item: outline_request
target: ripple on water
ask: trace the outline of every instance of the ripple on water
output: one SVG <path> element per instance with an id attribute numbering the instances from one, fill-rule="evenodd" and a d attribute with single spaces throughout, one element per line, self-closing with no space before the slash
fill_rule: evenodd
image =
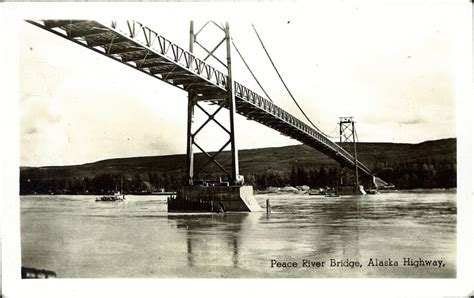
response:
<path id="1" fill-rule="evenodd" d="M 369 196 L 352 196 L 332 198 L 296 194 L 256 195 L 257 201 L 264 207 L 266 199 L 270 199 L 273 213 L 181 214 L 167 214 L 166 209 L 166 196 L 127 196 L 126 202 L 96 203 L 94 196 L 21 196 L 22 263 L 27 266 L 56 270 L 60 277 L 292 277 L 451 277 L 456 273 L 455 259 L 456 239 L 456 194 L 447 192 L 425 193 L 398 192 Z M 306 270 L 302 268 L 295 270 L 274 270 L 269 265 L 271 259 L 299 261 L 303 258 L 326 260 L 333 258 L 366 259 L 371 257 L 401 259 L 408 257 L 444 258 L 449 266 L 444 270 L 376 269 L 366 268 L 356 271 L 337 269 Z"/>

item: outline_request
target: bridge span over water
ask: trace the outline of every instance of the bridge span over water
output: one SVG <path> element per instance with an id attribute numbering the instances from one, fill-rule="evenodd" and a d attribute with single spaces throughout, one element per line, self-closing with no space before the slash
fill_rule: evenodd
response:
<path id="1" fill-rule="evenodd" d="M 191 20 L 189 50 L 187 51 L 153 30 L 137 21 L 110 21 L 102 22 L 91 20 L 27 20 L 32 24 L 155 78 L 188 92 L 187 166 L 187 174 L 190 187 L 195 184 L 196 178 L 210 164 L 215 164 L 228 178 L 228 186 L 242 185 L 243 177 L 239 175 L 238 154 L 236 147 L 234 118 L 236 113 L 258 122 L 302 143 L 308 145 L 338 162 L 341 167 L 355 170 L 355 186 L 359 183 L 358 174 L 376 185 L 376 179 L 369 168 L 359 161 L 355 150 L 353 155 L 331 140 L 315 126 L 311 127 L 264 97 L 234 80 L 232 76 L 231 48 L 232 44 L 240 54 L 230 36 L 229 25 L 208 21 L 196 31 Z M 216 122 L 230 137 L 217 152 L 209 153 L 196 140 L 196 136 L 209 122 Z M 208 26 L 215 26 L 225 34 L 222 40 L 211 50 L 204 47 L 196 38 Z M 228 170 L 217 161 L 215 157 L 230 145 L 232 156 L 232 169 Z M 222 191 L 213 189 L 202 192 L 196 189 L 188 191 L 189 196 L 198 198 L 202 195 L 206 197 L 233 193 L 235 188 Z M 194 155 L 192 151 L 197 148 L 209 159 L 201 169 L 194 169 Z M 199 128 L 193 128 L 194 111 L 197 107 L 209 117 Z M 229 112 L 229 122 L 227 127 L 216 120 L 215 115 L 226 108 Z M 222 72 L 205 61 L 211 56 L 224 66 L 228 73 Z M 227 55 L 225 63 L 214 54 L 221 45 L 226 45 Z M 208 55 L 202 60 L 192 52 L 195 45 L 200 46 Z M 236 195 L 240 201 L 246 201 L 245 196 L 253 192 L 239 190 Z M 218 106 L 217 110 L 212 112 L 206 111 L 206 106 L 201 103 L 205 102 Z M 254 29 L 270 60 L 271 59 L 255 27 Z M 238 211 L 240 207 L 230 202 L 227 206 Z M 244 209 L 252 209 L 251 198 Z M 302 109 L 297 105 L 310 123 L 311 122 Z M 274 65 L 273 65 L 283 83 L 287 87 Z M 216 202 L 212 202 L 214 209 Z M 244 60 L 248 69 L 253 74 Z"/>
<path id="2" fill-rule="evenodd" d="M 41 21 L 27 21 L 35 25 L 133 68 L 188 92 L 197 101 L 214 101 L 228 109 L 230 104 L 224 100 L 228 90 L 228 76 L 141 23 L 134 21 L 112 21 L 106 24 L 95 21 L 83 20 L 45 20 Z M 354 156 L 332 141 L 319 131 L 306 124 L 267 99 L 234 80 L 235 111 L 248 118 L 276 130 L 285 135 L 310 146 L 332 158 L 347 167 L 355 167 Z M 369 168 L 358 161 L 357 166 L 361 174 L 372 175 Z"/>

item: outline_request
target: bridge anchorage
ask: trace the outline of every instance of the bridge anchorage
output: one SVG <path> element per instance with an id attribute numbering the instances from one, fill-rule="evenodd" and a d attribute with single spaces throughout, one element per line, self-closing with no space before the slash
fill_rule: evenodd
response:
<path id="1" fill-rule="evenodd" d="M 27 20 L 32 24 L 75 43 L 185 91 L 188 93 L 187 142 L 187 175 L 188 185 L 181 190 L 175 198 L 169 198 L 168 211 L 257 211 L 262 209 L 253 197 L 253 188 L 244 184 L 244 179 L 239 173 L 239 165 L 235 134 L 235 117 L 237 113 L 260 123 L 313 148 L 333 159 L 339 164 L 342 171 L 341 179 L 347 184 L 347 177 L 344 173 L 344 169 L 354 169 L 356 173 L 355 182 L 355 190 L 360 184 L 371 185 L 384 182 L 375 178 L 369 168 L 357 160 L 355 145 L 355 134 L 353 119 L 341 118 L 340 125 L 340 145 L 333 142 L 315 126 L 311 127 L 265 98 L 234 80 L 232 74 L 231 43 L 229 24 L 221 25 L 210 20 L 196 30 L 192 21 L 190 27 L 189 51 L 185 50 L 146 26 L 136 21 L 119 21 L 101 22 L 89 20 L 43 20 L 39 21 Z M 205 150 L 203 144 L 198 142 L 197 137 L 205 127 L 214 122 L 230 137 L 218 151 L 211 154 Z M 218 29 L 223 38 L 211 49 L 207 48 L 201 43 L 199 38 L 204 31 L 214 27 Z M 194 126 L 195 112 L 202 112 L 208 118 L 198 128 Z M 200 167 L 196 167 L 194 151 L 196 148 L 203 153 L 205 160 Z M 343 136 L 345 141 L 352 139 L 354 147 L 354 156 L 342 147 Z M 213 58 L 224 67 L 225 74 L 210 65 L 207 60 Z M 230 162 L 223 163 L 223 150 L 229 146 L 231 150 Z M 203 60 L 195 56 L 195 46 L 199 47 L 207 54 Z M 225 46 L 226 58 L 223 62 L 215 53 Z M 208 169 L 213 166 L 226 178 L 215 179 L 216 174 Z M 215 116 L 224 114 L 227 109 L 228 121 L 218 120 Z"/>

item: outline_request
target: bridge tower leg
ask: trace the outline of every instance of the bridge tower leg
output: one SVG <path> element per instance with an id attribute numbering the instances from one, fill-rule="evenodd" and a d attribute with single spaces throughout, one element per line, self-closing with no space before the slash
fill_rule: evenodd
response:
<path id="1" fill-rule="evenodd" d="M 219 24 L 213 21 L 206 22 L 196 31 L 192 20 L 190 26 L 190 35 L 189 52 L 195 54 L 195 44 L 207 55 L 202 61 L 207 62 L 211 57 L 225 68 L 226 76 L 222 76 L 227 90 L 217 93 L 210 88 L 195 87 L 191 85 L 187 87 L 188 95 L 187 140 L 187 178 L 188 184 L 175 198 L 171 198 L 168 204 L 168 211 L 260 211 L 261 208 L 253 197 L 253 187 L 244 185 L 244 179 L 239 173 L 239 167 L 238 150 L 236 144 L 235 121 L 236 109 L 234 83 L 232 75 L 232 44 L 229 23 Z M 211 122 L 215 123 L 228 134 L 229 138 L 225 144 L 216 152 L 208 152 L 196 141 L 196 136 Z M 204 30 L 214 26 L 222 31 L 224 36 L 212 49 L 205 47 L 197 38 Z M 230 144 L 230 169 L 227 168 L 216 159 Z M 195 130 L 193 126 L 195 110 L 200 110 L 209 118 Z M 196 171 L 194 155 L 194 148 L 199 149 L 208 160 Z M 228 124 L 217 120 L 216 115 L 224 108 L 228 109 Z M 226 178 L 209 179 L 209 175 L 214 176 L 215 172 L 209 171 L 210 165 L 215 165 Z M 226 55 L 225 59 L 218 58 L 217 51 L 224 43 L 226 47 L 225 51 Z M 207 173 L 206 179 L 198 180 L 199 176 Z M 209 104 L 218 108 L 210 112 Z"/>
<path id="2" fill-rule="evenodd" d="M 229 107 L 230 119 L 230 131 L 232 163 L 232 168 L 231 177 L 233 184 L 238 184 L 240 179 L 239 174 L 238 151 L 236 146 L 235 133 L 235 123 L 236 107 L 235 98 L 234 81 L 232 76 L 231 49 L 231 45 L 230 30 L 228 22 L 226 22 L 225 27 L 226 53 L 227 51 L 227 68 L 228 72 L 227 79 L 227 99 Z"/>
<path id="3" fill-rule="evenodd" d="M 188 93 L 188 100 L 187 123 L 187 153 L 186 151 L 187 159 L 187 173 L 186 171 L 188 185 L 194 185 L 193 177 L 194 179 L 194 153 L 193 151 L 194 137 L 192 132 L 192 128 L 194 120 L 194 105 L 192 93 Z M 193 20 L 192 22 L 191 20 L 190 27 L 189 53 L 193 53 L 195 40 Z"/>

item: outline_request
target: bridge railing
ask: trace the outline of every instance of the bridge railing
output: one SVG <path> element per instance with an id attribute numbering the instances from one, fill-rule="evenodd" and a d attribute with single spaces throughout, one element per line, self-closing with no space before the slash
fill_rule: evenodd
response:
<path id="1" fill-rule="evenodd" d="M 126 21 L 122 22 L 112 21 L 110 27 L 128 36 L 138 43 L 159 53 L 163 56 L 203 78 L 217 86 L 225 90 L 227 89 L 227 76 L 221 72 L 169 40 L 148 27 L 136 21 Z M 234 82 L 236 96 L 262 109 L 285 122 L 313 137 L 330 149 L 344 157 L 350 163 L 354 163 L 355 161 L 353 156 L 340 146 L 333 142 L 316 130 L 279 107 L 272 102 L 241 84 L 237 82 Z M 367 167 L 358 161 L 357 165 L 368 173 L 371 173 Z"/>
<path id="2" fill-rule="evenodd" d="M 208 81 L 217 86 L 225 89 L 227 85 L 227 76 L 220 71 L 211 66 L 202 60 L 196 57 L 191 53 L 185 50 L 148 27 L 136 21 L 124 21 L 120 22 L 116 21 L 110 21 L 110 27 L 123 35 L 124 34 L 143 46 L 152 50 L 158 53 L 184 68 L 204 78 Z"/>
<path id="3" fill-rule="evenodd" d="M 316 130 L 295 117 L 260 95 L 237 82 L 235 82 L 235 91 L 236 95 L 246 101 L 255 105 L 283 121 L 308 134 L 345 158 L 349 163 L 354 163 L 355 160 L 353 156 L 340 146 L 333 142 L 321 133 Z M 370 173 L 370 170 L 358 160 L 357 165 L 368 173 Z"/>
<path id="4" fill-rule="evenodd" d="M 81 23 L 94 24 L 87 29 L 100 32 L 105 29 L 113 31 L 110 44 L 99 44 L 103 54 L 110 56 L 115 55 L 105 50 L 108 46 L 110 52 L 111 45 L 123 42 L 132 42 L 138 45 L 137 51 L 146 51 L 146 55 L 142 58 L 129 60 L 130 61 L 119 60 L 143 71 L 148 65 L 143 63 L 149 58 L 157 58 L 172 62 L 172 71 L 185 70 L 197 76 L 207 82 L 215 88 L 219 88 L 224 91 L 227 90 L 228 79 L 226 75 L 151 29 L 137 21 L 123 20 L 125 21 L 104 21 L 96 22 L 76 20 L 77 21 L 44 21 L 49 30 L 54 27 L 61 27 L 61 25 L 74 24 Z M 310 136 L 315 139 L 321 144 L 334 153 L 340 156 L 350 164 L 354 164 L 354 157 L 340 146 L 330 140 L 320 132 L 314 129 L 276 105 L 257 93 L 237 82 L 234 82 L 234 86 L 236 97 L 268 113 L 303 133 Z M 67 32 L 61 36 L 69 39 L 76 40 L 72 32 Z M 370 170 L 360 162 L 357 162 L 358 166 L 370 175 Z M 83 45 L 95 49 L 98 45 L 80 43 Z M 159 72 L 153 73 L 150 69 L 146 72 L 156 77 Z M 157 77 L 160 79 L 167 81 L 167 77 Z M 117 37 L 120 40 L 113 40 Z M 76 37 L 81 37 L 80 33 Z"/>

